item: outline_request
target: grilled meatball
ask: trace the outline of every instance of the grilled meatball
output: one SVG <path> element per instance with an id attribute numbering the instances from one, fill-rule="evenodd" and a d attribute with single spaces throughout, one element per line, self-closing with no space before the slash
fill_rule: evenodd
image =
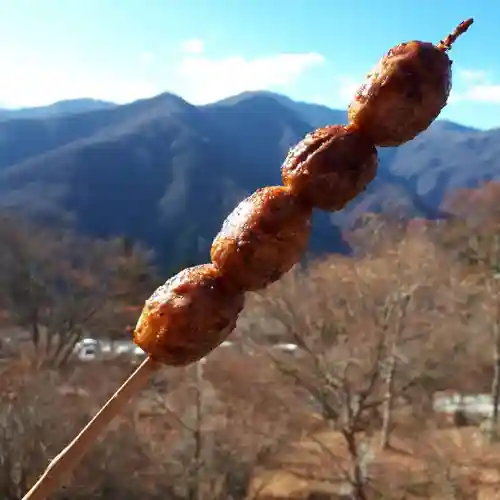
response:
<path id="1" fill-rule="evenodd" d="M 283 186 L 261 188 L 240 203 L 226 219 L 221 230 L 214 240 L 211 250 L 211 257 L 213 262 L 221 272 L 225 276 L 236 286 L 244 290 L 255 290 L 263 288 L 276 281 L 297 263 L 307 246 L 311 227 L 312 208 L 303 204 Z"/>
<path id="2" fill-rule="evenodd" d="M 472 18 L 460 24 L 454 32 L 436 46 L 429 42 L 413 41 L 402 43 L 394 47 L 383 57 L 372 71 L 367 75 L 366 80 L 357 91 L 348 109 L 349 120 L 364 133 L 370 136 L 375 146 L 398 146 L 414 138 L 431 125 L 446 104 L 451 88 L 451 61 L 446 53 L 458 36 L 466 31 L 472 23 Z"/>
<path id="3" fill-rule="evenodd" d="M 237 318 L 244 305 L 244 297 L 242 293 L 228 287 L 227 281 L 212 264 L 205 264 L 183 270 L 159 287 L 146 302 L 134 332 L 134 342 L 155 360 L 168 365 L 180 366 L 190 364 L 202 358 L 224 341 L 236 326 Z"/>
<path id="4" fill-rule="evenodd" d="M 365 136 L 350 126 L 335 125 L 319 129 L 309 134 L 296 146 L 289 153 L 282 167 L 282 178 L 284 183 L 294 195 L 315 207 L 328 211 L 335 211 L 341 209 L 364 189 L 375 177 L 378 163 L 377 152 L 370 139 Z"/>

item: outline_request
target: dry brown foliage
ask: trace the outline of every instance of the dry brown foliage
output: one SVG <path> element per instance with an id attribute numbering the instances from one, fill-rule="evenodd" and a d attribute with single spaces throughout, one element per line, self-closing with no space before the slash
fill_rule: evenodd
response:
<path id="1" fill-rule="evenodd" d="M 135 319 L 136 311 L 128 311 L 127 306 L 142 302 L 147 297 L 154 282 L 154 273 L 149 261 L 149 253 L 138 247 L 130 247 L 123 239 L 105 240 L 93 240 L 77 234 L 67 228 L 50 228 L 36 225 L 28 221 L 0 214 L 0 309 L 6 318 L 3 332 L 16 339 L 15 344 L 24 344 L 35 356 L 39 362 L 54 366 L 65 364 L 71 356 L 75 344 L 85 335 L 113 337 L 117 335 L 124 335 L 127 324 Z"/>
<path id="2" fill-rule="evenodd" d="M 433 399 L 438 391 L 466 393 L 490 392 L 494 400 L 500 393 L 500 282 L 498 278 L 500 214 L 496 214 L 496 186 L 489 186 L 484 193 L 462 193 L 451 203 L 456 217 L 438 222 L 391 220 L 370 216 L 357 226 L 352 239 L 364 249 L 352 257 L 330 256 L 294 270 L 263 293 L 248 294 L 247 307 L 232 338 L 238 345 L 215 350 L 202 364 L 182 370 L 162 370 L 150 386 L 83 463 L 58 498 L 230 500 L 348 498 L 358 500 L 493 499 L 500 487 L 500 448 L 497 442 L 488 442 L 478 427 L 452 428 L 433 411 Z M 18 498 L 47 462 L 131 370 L 129 366 L 108 363 L 51 369 L 21 361 L 0 367 L 0 492 L 7 500 Z M 94 304 L 103 297 L 94 267 L 83 283 L 87 295 L 74 295 Z M 113 307 L 99 309 L 104 326 L 111 324 Z M 275 343 L 294 343 L 298 348 L 292 352 L 276 349 Z M 141 283 L 139 271 L 126 283 Z M 461 210 L 465 202 L 478 210 Z M 127 290 L 124 281 L 113 290 Z"/>
<path id="3" fill-rule="evenodd" d="M 454 219 L 436 224 L 389 224 L 371 217 L 368 226 L 357 228 L 357 241 L 376 232 L 376 242 L 356 258 L 332 257 L 313 263 L 305 269 L 297 269 L 263 293 L 253 295 L 249 301 L 250 309 L 243 321 L 243 328 L 254 349 L 267 349 L 276 367 L 294 387 L 300 387 L 305 394 L 303 399 L 319 412 L 336 437 L 335 445 L 325 447 L 325 437 L 317 443 L 322 460 L 318 463 L 301 455 L 299 471 L 294 464 L 295 481 L 325 481 L 325 472 L 330 474 L 330 482 L 341 481 L 337 491 L 350 489 L 356 499 L 363 500 L 384 492 L 385 498 L 405 498 L 406 487 L 416 482 L 397 465 L 406 462 L 407 472 L 419 467 L 408 458 L 403 461 L 397 451 L 400 437 L 423 432 L 436 426 L 437 420 L 432 410 L 432 398 L 437 391 L 484 392 L 492 379 L 491 341 L 486 332 L 498 323 L 497 309 L 489 305 L 497 300 L 476 267 L 450 256 L 441 244 L 448 231 L 455 232 L 458 222 Z M 294 354 L 278 354 L 268 346 L 277 340 L 294 343 L 300 347 Z M 453 484 L 441 466 L 431 466 L 432 471 L 440 470 L 440 480 L 426 478 L 427 484 Z M 446 494 L 428 486 L 420 498 Z M 429 455 L 422 459 L 420 452 L 416 458 L 428 475 Z M 452 491 L 470 491 L 474 490 L 465 480 Z M 475 238 L 468 226 L 463 238 Z M 391 452 L 397 457 L 388 461 Z"/>
<path id="4" fill-rule="evenodd" d="M 309 416 L 299 419 L 300 412 L 289 412 L 289 405 L 275 397 L 276 384 L 265 377 L 254 391 L 244 394 L 240 371 L 246 358 L 224 358 L 225 365 L 215 356 L 206 362 L 203 373 L 187 370 L 166 370 L 158 375 L 151 386 L 127 412 L 114 422 L 109 431 L 84 460 L 56 498 L 143 499 L 236 500 L 245 498 L 248 483 L 256 465 L 266 463 L 283 442 L 300 435 L 301 427 Z M 114 390 L 130 369 L 129 365 L 103 363 L 92 366 L 91 373 L 83 366 L 73 370 L 57 371 L 34 365 L 29 359 L 12 362 L 2 367 L 0 381 L 0 495 L 7 500 L 19 499 L 54 455 L 66 444 Z M 249 364 L 247 368 L 254 370 L 259 364 Z M 246 387 L 250 389 L 251 385 L 247 377 Z"/>

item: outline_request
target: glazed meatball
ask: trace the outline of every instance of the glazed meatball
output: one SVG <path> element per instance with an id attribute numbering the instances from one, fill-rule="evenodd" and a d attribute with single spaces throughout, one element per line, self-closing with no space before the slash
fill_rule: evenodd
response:
<path id="1" fill-rule="evenodd" d="M 211 250 L 212 261 L 222 273 L 237 287 L 243 290 L 255 290 L 263 288 L 276 281 L 298 262 L 308 243 L 311 226 L 312 208 L 303 204 L 283 186 L 261 188 L 240 203 L 226 219 L 221 230 L 214 240 Z"/>
<path id="2" fill-rule="evenodd" d="M 205 264 L 186 269 L 177 274 L 156 290 L 146 302 L 134 332 L 134 342 L 155 360 L 168 365 L 178 366 L 190 364 L 202 358 L 223 342 L 236 326 L 237 318 L 244 305 L 244 294 L 229 287 L 227 281 L 212 264 Z"/>
<path id="3" fill-rule="evenodd" d="M 375 146 L 398 146 L 414 138 L 431 125 L 446 104 L 451 88 L 451 61 L 446 53 L 459 35 L 465 32 L 472 23 L 471 19 L 460 24 L 454 32 L 436 46 L 429 42 L 413 41 L 399 44 L 391 49 L 367 76 L 366 80 L 357 91 L 348 109 L 349 120 L 373 140 Z"/>
<path id="4" fill-rule="evenodd" d="M 366 188 L 376 175 L 378 161 L 376 149 L 368 138 L 350 126 L 335 125 L 315 130 L 290 151 L 282 167 L 282 176 L 283 182 L 293 194 L 315 207 L 328 211 L 340 210 L 350 201 Z"/>

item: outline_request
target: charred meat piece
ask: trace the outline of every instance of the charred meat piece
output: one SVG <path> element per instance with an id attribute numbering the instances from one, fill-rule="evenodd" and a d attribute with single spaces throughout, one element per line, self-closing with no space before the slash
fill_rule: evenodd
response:
<path id="1" fill-rule="evenodd" d="M 168 365 L 178 366 L 187 365 L 201 359 L 223 342 L 235 327 L 238 316 L 244 305 L 244 295 L 227 286 L 227 281 L 212 264 L 205 264 L 183 270 L 159 287 L 146 302 L 134 332 L 134 342 L 155 360 Z"/>
<path id="2" fill-rule="evenodd" d="M 377 152 L 370 139 L 352 127 L 340 125 L 335 125 L 319 129 L 309 134 L 296 146 L 291 150 L 282 166 L 282 177 L 284 185 L 288 187 L 292 193 L 304 202 L 321 209 L 328 211 L 334 211 L 342 209 L 345 205 L 359 194 L 375 177 L 378 164 Z"/>
<path id="3" fill-rule="evenodd" d="M 261 289 L 276 281 L 296 264 L 307 246 L 310 235 L 312 208 L 303 204 L 283 186 L 261 188 L 240 203 L 226 219 L 221 230 L 214 240 L 211 250 L 212 261 L 225 277 L 236 287 L 246 291 Z"/>
<path id="4" fill-rule="evenodd" d="M 391 49 L 367 76 L 365 81 L 357 91 L 348 109 L 349 120 L 365 134 L 369 136 L 376 146 L 398 146 L 414 138 L 431 125 L 446 104 L 451 88 L 451 69 L 452 63 L 447 54 L 454 41 L 469 28 L 474 20 L 470 19 L 460 24 L 453 32 L 437 45 L 428 42 L 414 41 L 399 44 Z"/>

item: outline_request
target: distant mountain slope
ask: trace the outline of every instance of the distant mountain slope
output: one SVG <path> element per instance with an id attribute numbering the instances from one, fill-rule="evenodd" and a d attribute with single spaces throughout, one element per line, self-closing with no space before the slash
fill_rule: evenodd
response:
<path id="1" fill-rule="evenodd" d="M 346 121 L 346 112 L 294 101 L 284 96 L 267 92 L 249 92 L 206 106 L 195 107 L 177 96 L 166 94 L 120 106 L 105 103 L 85 112 L 52 112 L 30 117 L 0 120 L 0 205 L 50 218 L 69 217 L 83 231 L 98 235 L 127 234 L 154 247 L 166 266 L 172 267 L 207 260 L 211 241 L 225 216 L 241 199 L 260 186 L 280 183 L 280 166 L 289 148 L 315 127 Z M 379 150 L 381 165 L 376 179 L 365 193 L 338 214 L 316 213 L 311 248 L 315 251 L 346 251 L 339 228 L 347 225 L 362 211 L 400 209 L 417 216 L 434 217 L 445 190 L 500 176 L 500 131 L 481 132 L 449 122 L 436 122 L 425 134 L 401 148 Z M 78 109 L 65 105 L 56 109 Z"/>
<path id="2" fill-rule="evenodd" d="M 310 129 L 307 123 L 290 110 L 267 96 L 256 95 L 230 107 L 197 108 L 174 96 L 165 94 L 154 99 L 141 101 L 125 106 L 77 115 L 25 120 L 13 120 L 0 123 L 0 201 L 2 205 L 52 217 L 57 213 L 72 215 L 80 229 L 99 235 L 127 233 L 155 247 L 169 264 L 189 260 L 195 261 L 208 258 L 209 246 L 224 217 L 241 199 L 259 186 L 280 183 L 279 167 L 286 151 Z M 325 229 L 318 228 L 317 248 L 339 248 L 339 233 L 326 221 Z"/>
<path id="3" fill-rule="evenodd" d="M 50 105 L 30 108 L 10 109 L 0 109 L 0 120 L 19 118 L 42 118 L 64 114 L 83 113 L 96 110 L 112 108 L 118 106 L 110 102 L 99 100 L 82 98 L 82 99 L 65 100 L 56 102 Z"/>
<path id="4" fill-rule="evenodd" d="M 245 100 L 249 100 L 257 96 L 266 96 L 273 99 L 296 113 L 313 129 L 321 127 L 329 124 L 342 123 L 347 123 L 347 111 L 333 109 L 323 105 L 295 101 L 284 95 L 266 91 L 261 91 L 257 92 L 245 92 L 241 94 L 227 98 L 207 107 L 230 106 Z"/>
<path id="5" fill-rule="evenodd" d="M 430 206 L 437 207 L 441 202 L 445 194 L 461 187 L 472 187 L 481 182 L 498 178 L 500 174 L 500 129 L 481 131 L 458 126 L 444 128 L 437 124 L 416 139 L 398 149 L 390 166 L 391 173 L 406 184 L 421 199 Z"/>

